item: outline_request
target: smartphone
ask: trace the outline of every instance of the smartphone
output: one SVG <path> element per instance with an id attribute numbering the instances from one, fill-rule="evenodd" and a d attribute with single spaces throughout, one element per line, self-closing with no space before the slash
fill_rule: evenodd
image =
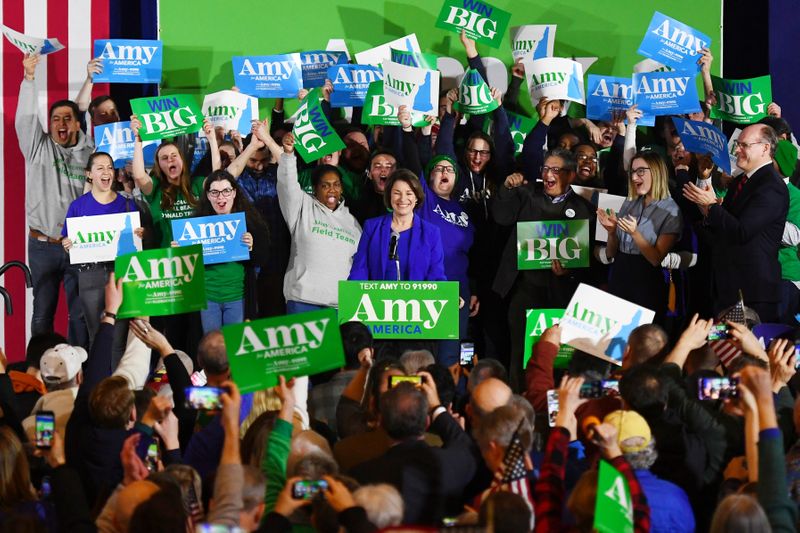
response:
<path id="1" fill-rule="evenodd" d="M 149 472 L 154 473 L 158 471 L 158 464 L 160 456 L 160 453 L 158 437 L 153 436 L 153 440 L 148 447 L 146 456 L 145 457 L 145 464 Z"/>
<path id="2" fill-rule="evenodd" d="M 547 391 L 547 400 L 548 418 L 548 422 L 550 427 L 555 427 L 555 423 L 557 415 L 559 410 L 558 391 L 553 389 Z"/>
<path id="3" fill-rule="evenodd" d="M 601 380 L 602 396 L 604 397 L 612 397 L 619 396 L 619 380 Z"/>
<path id="4" fill-rule="evenodd" d="M 473 366 L 474 352 L 474 343 L 468 342 L 463 342 L 460 346 L 460 366 L 464 367 L 471 370 Z"/>
<path id="5" fill-rule="evenodd" d="M 301 480 L 295 482 L 292 487 L 292 495 L 294 499 L 310 500 L 317 496 L 322 491 L 328 489 L 328 483 L 324 480 Z"/>
<path id="6" fill-rule="evenodd" d="M 619 380 L 601 380 L 599 381 L 590 381 L 584 382 L 579 392 L 579 397 L 585 399 L 595 399 L 608 396 L 619 396 Z"/>
<path id="7" fill-rule="evenodd" d="M 55 429 L 55 419 L 53 411 L 40 411 L 36 413 L 35 420 L 35 443 L 37 448 L 46 449 L 51 448 L 53 436 Z"/>
<path id="8" fill-rule="evenodd" d="M 187 408 L 202 410 L 219 410 L 222 406 L 220 399 L 220 395 L 225 391 L 218 387 L 197 387 L 193 386 L 185 388 L 185 400 Z"/>
<path id="9" fill-rule="evenodd" d="M 711 378 L 701 378 L 698 383 L 698 398 L 701 400 L 718 400 L 738 397 L 738 393 L 737 386 L 739 382 L 738 378 L 716 377 Z"/>
<path id="10" fill-rule="evenodd" d="M 715 324 L 711 329 L 708 335 L 707 340 L 711 341 L 729 339 L 730 337 L 728 324 Z"/>
<path id="11" fill-rule="evenodd" d="M 238 526 L 232 526 L 217 524 L 209 524 L 197 524 L 195 531 L 195 533 L 246 533 L 244 529 L 243 529 Z"/>
<path id="12" fill-rule="evenodd" d="M 422 376 L 412 375 L 391 375 L 389 378 L 389 385 L 391 389 L 397 385 L 402 382 L 407 382 L 411 383 L 416 386 L 420 386 L 422 382 Z"/>

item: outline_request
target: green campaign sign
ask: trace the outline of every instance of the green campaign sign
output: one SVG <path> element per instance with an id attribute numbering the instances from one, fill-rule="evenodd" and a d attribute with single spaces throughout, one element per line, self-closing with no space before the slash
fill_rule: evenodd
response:
<path id="1" fill-rule="evenodd" d="M 306 163 L 314 161 L 345 148 L 345 144 L 327 120 L 320 103 L 321 93 L 320 88 L 315 88 L 308 93 L 297 112 L 294 127 L 292 131 L 295 139 L 295 148 Z"/>
<path id="2" fill-rule="evenodd" d="M 509 24 L 511 14 L 498 8 L 479 0 L 445 0 L 435 25 L 436 27 L 460 34 L 463 29 L 469 38 L 495 48 L 500 47 Z"/>
<path id="3" fill-rule="evenodd" d="M 391 48 L 390 51 L 391 55 L 390 58 L 391 62 L 402 64 L 407 66 L 411 66 L 431 70 L 436 70 L 438 69 L 437 65 L 438 59 L 436 55 L 431 53 L 415 52 Z"/>
<path id="4" fill-rule="evenodd" d="M 475 69 L 469 68 L 463 76 L 459 89 L 459 99 L 453 105 L 456 110 L 463 113 L 477 115 L 489 113 L 497 109 L 498 105 L 497 101 L 492 97 L 490 88 L 483 79 L 479 72 Z"/>
<path id="5" fill-rule="evenodd" d="M 362 124 L 367 125 L 401 126 L 397 117 L 398 111 L 397 107 L 387 103 L 384 94 L 384 82 L 380 79 L 369 84 L 362 113 Z M 412 123 L 414 127 L 422 127 L 427 125 L 423 114 L 411 111 Z"/>
<path id="6" fill-rule="evenodd" d="M 543 332 L 548 328 L 558 324 L 564 313 L 564 309 L 528 309 L 526 312 L 526 323 L 524 347 L 523 360 L 523 371 L 527 366 L 528 362 L 532 355 L 533 346 L 538 342 Z M 554 368 L 567 368 L 569 362 L 574 354 L 575 348 L 565 344 L 561 344 L 554 362 Z"/>
<path id="7" fill-rule="evenodd" d="M 600 533 L 630 533 L 634 532 L 633 521 L 633 507 L 629 488 L 625 477 L 606 461 L 601 460 L 599 466 L 594 523 L 594 530 Z"/>
<path id="8" fill-rule="evenodd" d="M 207 305 L 205 286 L 205 274 L 201 245 L 156 249 L 138 252 L 117 257 L 115 261 L 115 277 L 122 280 L 123 302 L 117 314 L 119 318 L 128 318 L 140 316 L 158 316 L 184 313 L 205 309 Z"/>
<path id="9" fill-rule="evenodd" d="M 278 376 L 282 375 L 287 379 L 297 376 L 305 376 L 344 367 L 344 354 L 335 309 L 329 308 L 311 312 L 274 317 L 225 326 L 222 330 L 233 379 L 243 393 L 261 390 L 278 385 Z"/>
<path id="10" fill-rule="evenodd" d="M 730 80 L 712 76 L 713 88 L 716 94 L 717 105 L 711 108 L 711 117 L 736 123 L 745 124 L 753 123 L 767 116 L 767 106 L 772 102 L 771 83 L 771 77 L 767 75 L 750 79 L 736 80 Z"/>
<path id="11" fill-rule="evenodd" d="M 459 295 L 458 282 L 390 281 L 339 281 L 339 322 L 359 321 L 368 326 L 374 338 L 379 339 L 401 338 L 406 339 L 459 339 Z"/>
<path id="12" fill-rule="evenodd" d="M 193 96 L 184 94 L 173 95 L 148 98 L 138 98 L 130 101 L 132 111 L 138 117 L 142 124 L 139 134 L 143 141 L 156 140 L 201 131 L 203 123 L 203 116 L 201 108 Z"/>
<path id="13" fill-rule="evenodd" d="M 589 220 L 565 220 L 522 222 L 517 222 L 517 262 L 518 270 L 549 269 L 553 260 L 559 260 L 563 268 L 580 268 L 589 266 Z"/>

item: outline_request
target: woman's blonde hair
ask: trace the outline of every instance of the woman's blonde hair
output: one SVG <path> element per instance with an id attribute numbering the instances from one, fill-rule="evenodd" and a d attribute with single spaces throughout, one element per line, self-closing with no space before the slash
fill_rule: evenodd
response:
<path id="1" fill-rule="evenodd" d="M 36 500 L 31 483 L 29 466 L 25 451 L 21 442 L 11 429 L 3 425 L 0 429 L 0 506 L 6 508 L 12 507 L 19 502 Z"/>
<path id="2" fill-rule="evenodd" d="M 643 160 L 649 167 L 652 178 L 651 188 L 649 193 L 653 200 L 662 200 L 670 197 L 668 182 L 669 176 L 669 170 L 664 160 L 658 153 L 651 151 L 639 152 L 631 159 L 631 168 L 628 174 L 628 200 L 636 200 L 635 188 L 633 184 L 633 174 L 634 167 L 633 162 L 637 159 Z"/>

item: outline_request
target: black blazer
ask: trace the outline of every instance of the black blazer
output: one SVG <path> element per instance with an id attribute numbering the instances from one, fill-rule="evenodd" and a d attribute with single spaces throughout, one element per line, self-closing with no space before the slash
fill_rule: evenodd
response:
<path id="1" fill-rule="evenodd" d="M 442 437 L 443 448 L 432 447 L 423 440 L 409 440 L 393 446 L 383 456 L 358 464 L 349 473 L 362 484 L 389 483 L 400 492 L 404 502 L 403 524 L 430 525 L 439 525 L 443 517 L 458 515 L 462 510 L 462 497 L 464 489 L 472 478 L 476 469 L 475 455 L 471 451 L 472 441 L 448 413 L 442 413 L 436 419 L 428 430 Z"/>
<path id="2" fill-rule="evenodd" d="M 789 205 L 789 196 L 787 187 L 773 165 L 769 164 L 757 170 L 746 183 L 739 194 L 735 193 L 744 174 L 733 181 L 721 206 L 711 206 L 705 221 L 713 237 L 712 247 L 714 303 L 714 311 L 717 312 L 736 303 L 741 288 L 745 303 L 775 303 L 780 301 L 781 268 L 777 258 Z"/>

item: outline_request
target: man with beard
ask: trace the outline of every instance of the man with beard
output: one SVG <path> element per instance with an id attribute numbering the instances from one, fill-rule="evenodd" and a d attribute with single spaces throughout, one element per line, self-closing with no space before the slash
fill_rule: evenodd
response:
<path id="1" fill-rule="evenodd" d="M 49 110 L 49 135 L 42 130 L 37 110 L 39 100 L 35 81 L 35 72 L 40 56 L 26 54 L 23 60 L 24 78 L 21 84 L 15 124 L 21 150 L 27 163 L 26 190 L 26 215 L 29 228 L 28 252 L 33 284 L 33 311 L 31 329 L 33 335 L 53 330 L 53 322 L 58 300 L 60 285 L 63 279 L 68 307 L 70 344 L 88 347 L 88 338 L 78 296 L 77 269 L 70 266 L 68 257 L 61 244 L 61 232 L 68 206 L 84 193 L 86 176 L 84 170 L 95 145 L 80 131 L 78 106 L 68 99 L 55 102 Z"/>
<path id="2" fill-rule="evenodd" d="M 358 221 L 363 226 L 365 220 L 386 214 L 386 209 L 383 198 L 385 187 L 389 177 L 396 168 L 396 158 L 394 154 L 386 150 L 379 150 L 372 154 L 367 170 L 367 178 L 361 188 L 359 196 L 350 206 L 351 213 Z"/>

